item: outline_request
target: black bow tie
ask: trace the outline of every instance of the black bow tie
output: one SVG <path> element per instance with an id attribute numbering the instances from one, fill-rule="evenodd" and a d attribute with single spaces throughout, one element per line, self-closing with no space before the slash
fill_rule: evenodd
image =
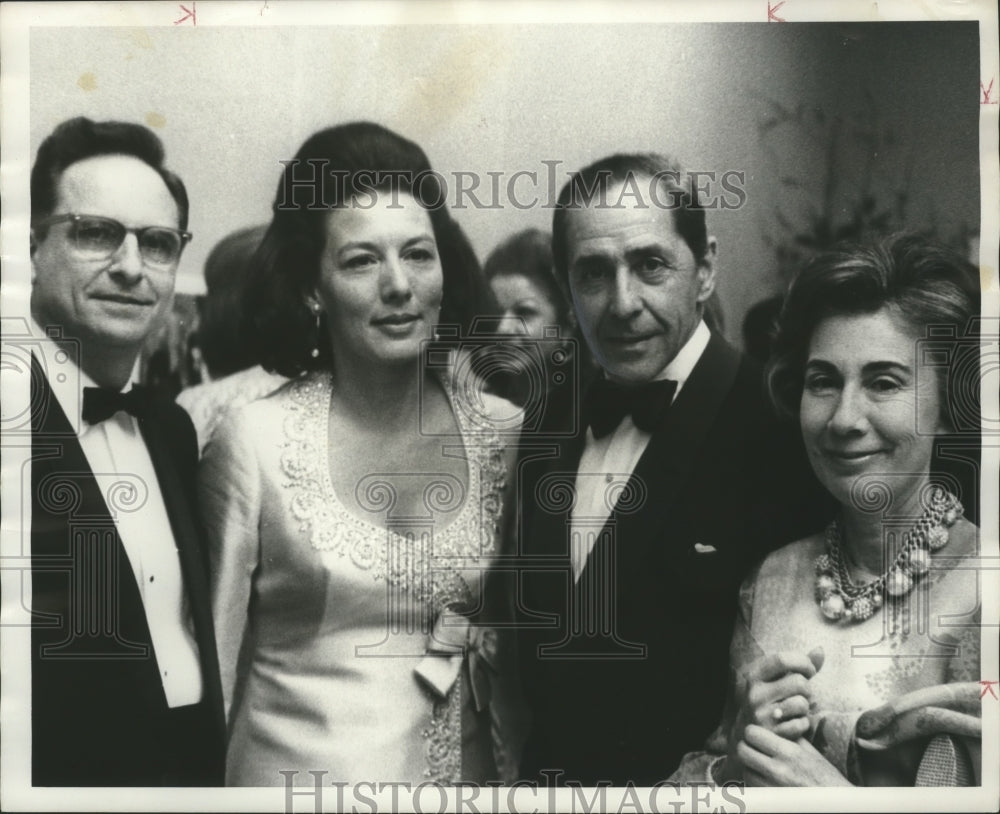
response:
<path id="1" fill-rule="evenodd" d="M 625 415 L 630 415 L 636 427 L 645 432 L 653 432 L 659 419 L 671 403 L 677 387 L 677 382 L 672 380 L 655 380 L 638 385 L 628 386 L 602 378 L 595 381 L 588 391 L 584 405 L 584 417 L 595 438 L 599 439 L 611 433 L 621 422 Z"/>
<path id="2" fill-rule="evenodd" d="M 130 391 L 123 393 L 109 388 L 87 387 L 83 389 L 82 419 L 92 425 L 100 423 L 120 411 L 124 411 L 137 418 L 145 417 L 148 413 L 151 405 L 152 393 L 149 387 L 133 386 Z"/>

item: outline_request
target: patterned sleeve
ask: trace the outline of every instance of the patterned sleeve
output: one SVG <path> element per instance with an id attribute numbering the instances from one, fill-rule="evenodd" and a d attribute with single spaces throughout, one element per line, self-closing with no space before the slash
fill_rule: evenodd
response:
<path id="1" fill-rule="evenodd" d="M 916 785 L 968 785 L 980 767 L 979 752 L 981 741 L 981 704 L 979 696 L 980 648 L 980 613 L 978 608 L 964 620 L 954 619 L 957 634 L 948 633 L 944 638 L 954 649 L 945 666 L 944 683 L 915 689 L 896 695 L 880 706 L 865 710 L 820 713 L 814 716 L 811 740 L 814 746 L 846 777 L 855 785 L 865 785 L 866 767 L 871 755 L 918 741 L 930 742 L 917 774 Z M 962 742 L 961 748 L 945 741 Z"/>
<path id="2" fill-rule="evenodd" d="M 226 714 L 228 719 L 239 677 L 239 657 L 246 630 L 253 574 L 259 561 L 260 473 L 254 450 L 252 431 L 243 419 L 243 410 L 232 410 L 219 426 L 207 448 L 199 469 L 199 495 L 209 549 L 213 612 Z"/>

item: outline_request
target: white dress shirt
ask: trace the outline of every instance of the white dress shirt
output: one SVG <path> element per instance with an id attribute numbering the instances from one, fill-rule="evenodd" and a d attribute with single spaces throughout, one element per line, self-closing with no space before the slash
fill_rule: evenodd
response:
<path id="1" fill-rule="evenodd" d="M 44 357 L 46 371 L 60 370 L 60 374 L 47 376 L 50 387 L 71 424 L 77 431 L 78 439 L 113 519 L 135 577 L 144 608 L 152 645 L 168 705 L 176 708 L 201 701 L 203 686 L 198 650 L 184 587 L 178 551 L 154 467 L 135 418 L 122 411 L 95 425 L 90 425 L 81 419 L 83 388 L 97 386 L 34 322 L 32 328 L 40 340 L 35 351 Z M 73 375 L 65 375 L 71 367 Z"/>
<path id="2" fill-rule="evenodd" d="M 570 550 L 574 581 L 578 581 L 589 556 L 612 510 L 617 497 L 628 482 L 651 437 L 651 433 L 640 430 L 633 422 L 631 416 L 627 415 L 614 431 L 596 440 L 591 429 L 587 428 L 585 441 L 575 480 L 575 499 L 571 513 L 571 543 Z M 678 383 L 673 399 L 678 396 L 709 342 L 711 334 L 703 320 L 674 358 L 654 379 L 671 379 Z M 646 501 L 653 500 L 656 496 L 646 495 Z"/>

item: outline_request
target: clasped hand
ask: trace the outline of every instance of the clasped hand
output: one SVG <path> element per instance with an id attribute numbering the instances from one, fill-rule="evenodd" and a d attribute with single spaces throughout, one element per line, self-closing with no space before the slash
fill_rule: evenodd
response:
<path id="1" fill-rule="evenodd" d="M 846 778 L 816 750 L 806 738 L 810 727 L 808 715 L 812 701 L 811 678 L 821 669 L 824 659 L 823 649 L 819 646 L 807 654 L 787 652 L 765 656 L 752 663 L 743 674 L 737 697 L 739 711 L 729 734 L 729 749 L 724 773 L 727 779 L 741 779 L 748 785 L 771 786 L 817 786 L 850 785 Z"/>

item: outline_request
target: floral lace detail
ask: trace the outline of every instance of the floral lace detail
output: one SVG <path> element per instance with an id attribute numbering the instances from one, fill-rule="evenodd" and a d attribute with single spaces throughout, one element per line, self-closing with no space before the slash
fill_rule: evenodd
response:
<path id="1" fill-rule="evenodd" d="M 461 779 L 461 716 L 462 712 L 461 699 L 461 680 L 458 679 L 445 700 L 436 703 L 430 725 L 421 733 L 426 740 L 425 751 L 428 766 L 424 773 L 429 782 L 445 785 L 451 785 Z"/>
<path id="2" fill-rule="evenodd" d="M 385 579 L 404 589 L 410 589 L 418 558 L 430 543 L 436 566 L 461 565 L 495 551 L 506 469 L 499 434 L 484 420 L 477 422 L 462 409 L 455 409 L 468 462 L 469 484 L 467 499 L 457 518 L 439 533 L 403 536 L 365 521 L 348 511 L 337 498 L 330 479 L 326 455 L 329 445 L 327 422 L 331 387 L 329 374 L 317 374 L 289 385 L 289 412 L 284 422 L 285 441 L 280 464 L 293 492 L 290 508 L 302 532 L 308 534 L 313 548 L 322 551 L 335 551 L 363 570 L 371 570 L 376 580 Z M 327 443 L 317 443 L 317 439 L 326 439 Z M 389 545 L 395 549 L 390 557 Z M 453 404 L 455 395 L 448 393 Z"/>

